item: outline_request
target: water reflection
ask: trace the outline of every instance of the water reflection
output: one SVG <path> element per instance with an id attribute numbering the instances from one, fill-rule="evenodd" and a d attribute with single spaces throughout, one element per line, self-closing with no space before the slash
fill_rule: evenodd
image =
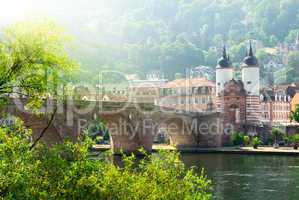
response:
<path id="1" fill-rule="evenodd" d="M 207 174 L 213 181 L 214 193 L 214 199 L 221 200 L 269 200 L 299 200 L 299 157 L 283 156 L 248 155 L 224 154 L 182 154 L 182 159 L 185 164 L 190 167 L 193 166 L 204 167 Z"/>

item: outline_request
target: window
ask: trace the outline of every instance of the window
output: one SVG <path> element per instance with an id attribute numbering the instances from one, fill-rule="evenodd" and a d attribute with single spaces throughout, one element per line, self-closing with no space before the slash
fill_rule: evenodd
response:
<path id="1" fill-rule="evenodd" d="M 251 81 L 247 81 L 247 84 L 251 84 L 252 82 Z"/>

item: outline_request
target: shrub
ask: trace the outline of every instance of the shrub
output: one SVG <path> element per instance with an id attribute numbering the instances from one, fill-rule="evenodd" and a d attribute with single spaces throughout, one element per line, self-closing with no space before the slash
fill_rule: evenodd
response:
<path id="1" fill-rule="evenodd" d="M 257 149 L 260 144 L 261 144 L 261 140 L 257 137 L 254 137 L 252 140 L 252 144 L 255 149 Z"/>
<path id="2" fill-rule="evenodd" d="M 124 166 L 120 167 L 112 164 L 108 156 L 102 155 L 97 159 L 90 159 L 88 155 L 88 150 L 92 144 L 89 139 L 75 143 L 67 142 L 49 147 L 43 144 L 38 144 L 35 148 L 30 151 L 30 131 L 25 130 L 20 122 L 14 128 L 0 127 L 0 199 L 26 199 L 30 200 L 41 199 L 64 199 L 123 199 L 125 200 L 138 199 L 201 199 L 206 200 L 211 199 L 211 183 L 206 177 L 203 172 L 197 174 L 194 169 L 186 169 L 184 165 L 180 160 L 178 153 L 162 152 L 152 155 L 145 155 L 145 157 L 137 162 L 137 158 L 133 155 L 123 157 Z"/>
<path id="3" fill-rule="evenodd" d="M 242 145 L 243 144 L 243 140 L 244 134 L 243 133 L 235 132 L 234 134 L 233 132 L 232 139 L 233 146 L 234 144 L 235 146 L 238 145 Z"/>
<path id="4" fill-rule="evenodd" d="M 294 149 L 298 149 L 299 141 L 299 134 L 295 134 L 291 136 L 290 139 L 290 140 L 293 145 Z"/>
<path id="5" fill-rule="evenodd" d="M 282 138 L 284 134 L 280 129 L 276 128 L 275 127 L 272 131 L 272 135 L 274 140 L 274 144 L 277 144 L 279 139 L 281 139 Z"/>
<path id="6" fill-rule="evenodd" d="M 243 142 L 244 146 L 248 146 L 250 143 L 250 137 L 246 135 L 244 136 L 243 137 Z"/>
<path id="7" fill-rule="evenodd" d="M 299 105 L 296 105 L 295 111 L 292 111 L 291 114 L 291 120 L 299 123 Z"/>

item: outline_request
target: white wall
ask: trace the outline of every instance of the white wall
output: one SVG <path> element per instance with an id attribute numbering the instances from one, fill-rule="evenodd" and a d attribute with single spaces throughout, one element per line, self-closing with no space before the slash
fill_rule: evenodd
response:
<path id="1" fill-rule="evenodd" d="M 232 68 L 223 68 L 219 69 L 216 69 L 216 95 L 218 96 L 220 92 L 224 89 L 224 84 L 228 82 L 233 79 L 234 75 L 234 69 Z"/>
<path id="2" fill-rule="evenodd" d="M 256 67 L 243 67 L 242 70 L 242 80 L 244 84 L 244 86 L 247 92 L 247 94 L 251 95 L 255 95 L 260 96 L 260 70 L 258 66 Z"/>

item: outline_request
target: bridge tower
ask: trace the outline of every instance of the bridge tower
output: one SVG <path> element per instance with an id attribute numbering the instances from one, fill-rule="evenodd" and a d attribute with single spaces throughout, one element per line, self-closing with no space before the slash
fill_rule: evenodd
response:
<path id="1" fill-rule="evenodd" d="M 260 70 L 258 62 L 258 60 L 255 56 L 253 52 L 253 50 L 251 42 L 250 41 L 250 45 L 248 55 L 244 58 L 241 68 L 242 66 L 242 81 L 244 85 L 244 87 L 247 93 L 246 96 L 246 123 L 250 124 L 259 122 L 260 108 Z"/>
<path id="2" fill-rule="evenodd" d="M 223 49 L 222 56 L 218 61 L 218 63 L 216 69 L 216 95 L 219 96 L 220 96 L 221 91 L 224 89 L 224 85 L 234 78 L 234 69 L 232 66 L 232 62 L 231 64 L 230 59 L 226 52 L 226 48 L 224 45 Z"/>

